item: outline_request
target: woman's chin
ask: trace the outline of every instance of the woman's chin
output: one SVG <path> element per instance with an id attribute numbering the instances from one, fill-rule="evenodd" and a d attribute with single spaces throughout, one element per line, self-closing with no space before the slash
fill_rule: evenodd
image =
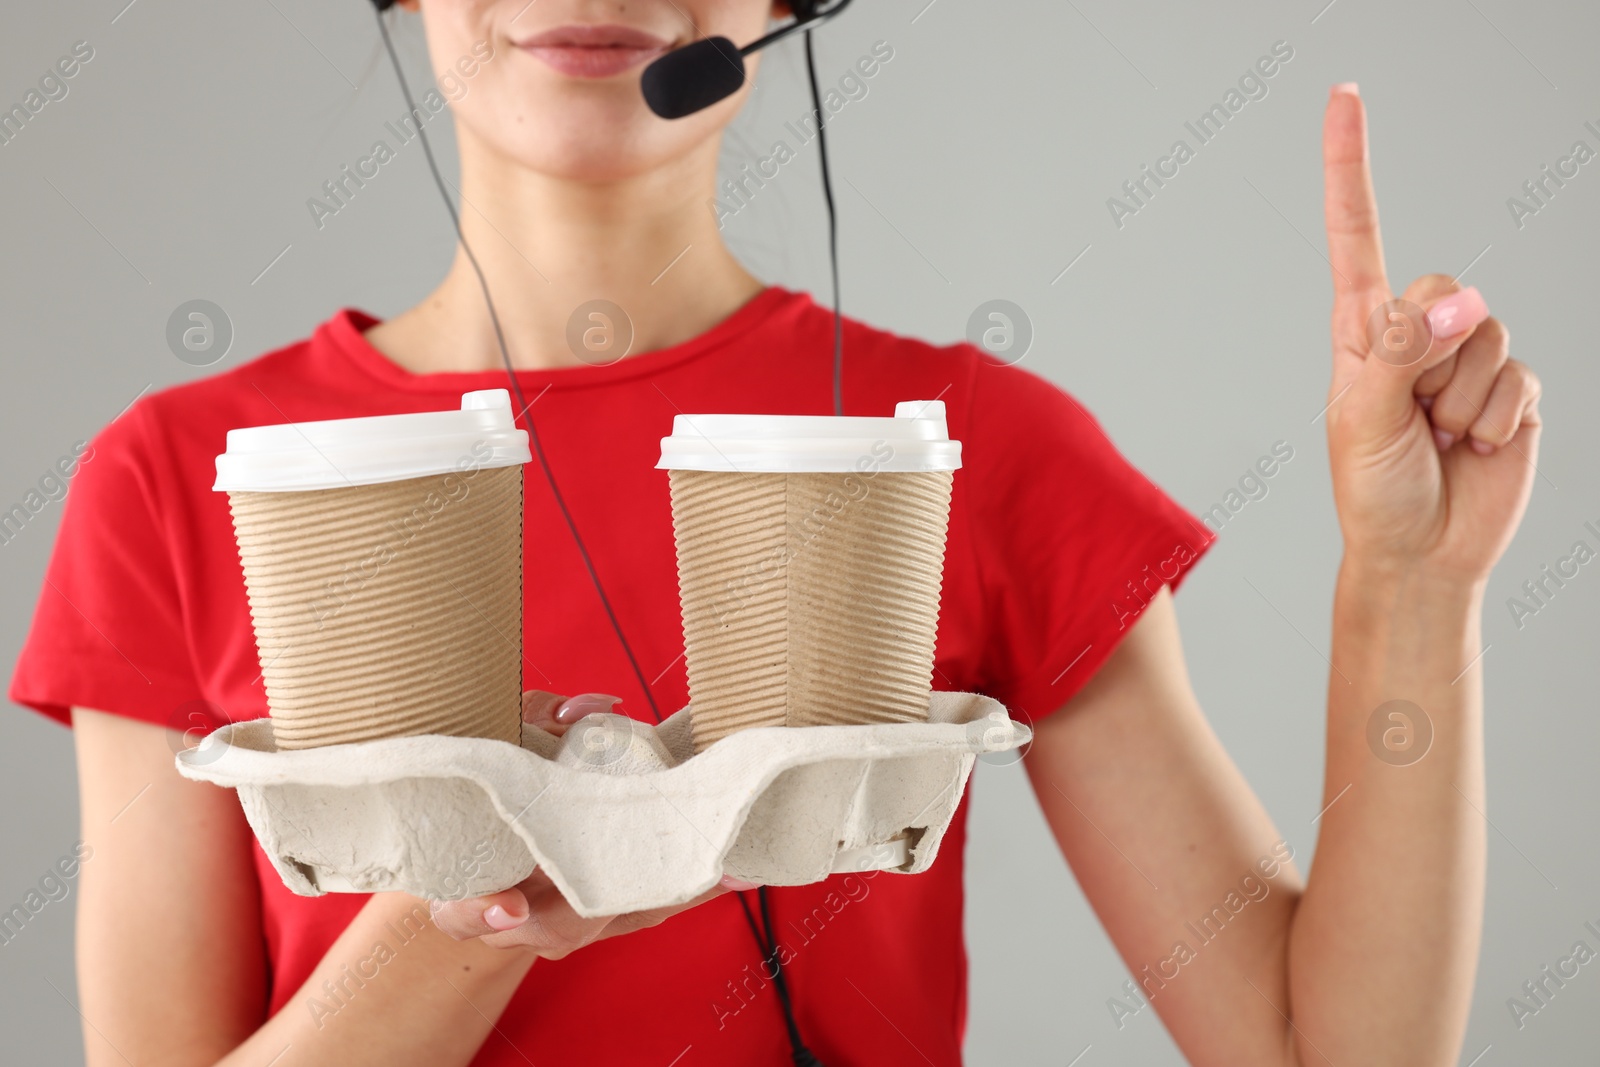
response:
<path id="1" fill-rule="evenodd" d="M 618 181 L 648 173 L 694 152 L 705 136 L 687 136 L 689 128 L 666 129 L 662 120 L 649 113 L 589 117 L 580 109 L 560 116 L 560 121 L 534 124 L 502 123 L 489 136 L 478 130 L 478 139 L 495 153 L 523 167 L 549 177 L 582 182 Z"/>
<path id="2" fill-rule="evenodd" d="M 600 144 L 591 138 L 576 143 L 553 140 L 538 144 L 524 144 L 512 147 L 509 155 L 513 162 L 531 171 L 550 178 L 581 183 L 602 183 L 626 180 L 658 170 L 666 160 L 659 154 L 642 152 L 637 142 L 608 139 Z"/>

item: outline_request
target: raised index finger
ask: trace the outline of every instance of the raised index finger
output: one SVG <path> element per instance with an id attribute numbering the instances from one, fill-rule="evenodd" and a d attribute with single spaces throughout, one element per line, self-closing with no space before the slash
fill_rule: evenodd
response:
<path id="1" fill-rule="evenodd" d="M 1370 173 L 1365 109 L 1353 83 L 1333 87 L 1325 115 L 1323 146 L 1325 173 L 1325 211 L 1330 260 L 1333 270 L 1336 295 L 1343 299 L 1380 290 L 1379 302 L 1389 297 L 1384 264 L 1376 200 Z"/>

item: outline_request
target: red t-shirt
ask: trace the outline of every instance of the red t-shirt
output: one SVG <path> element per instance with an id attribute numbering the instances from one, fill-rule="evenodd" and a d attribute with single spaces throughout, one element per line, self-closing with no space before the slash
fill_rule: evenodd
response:
<path id="1" fill-rule="evenodd" d="M 10 697 L 66 723 L 75 704 L 185 729 L 204 700 L 238 721 L 268 714 L 226 496 L 209 488 L 230 427 L 457 408 L 461 392 L 503 386 L 501 372 L 410 374 L 365 342 L 372 317 L 346 309 L 304 340 L 217 376 L 145 397 L 101 432 L 72 482 L 58 539 Z M 964 345 L 938 347 L 846 322 L 845 411 L 887 417 L 899 400 L 941 398 L 965 462 L 955 478 L 934 681 L 937 689 L 987 692 L 1025 721 L 1053 713 L 1093 675 L 1161 584 L 1176 585 L 1212 536 L 1121 457 L 1086 410 L 1052 384 Z M 805 295 L 771 287 L 702 337 L 610 365 L 520 373 L 557 480 L 664 715 L 687 703 L 667 476 L 654 465 L 677 412 L 832 413 L 832 315 Z M 473 1064 L 758 1065 L 790 1062 L 781 1013 L 739 903 L 731 897 L 532 969 Z M 836 876 L 814 886 L 770 890 L 775 930 L 794 957 L 786 969 L 804 1037 L 829 1067 L 906 1063 L 958 1064 L 967 1011 L 962 872 L 966 805 L 961 806 L 932 868 L 921 875 Z M 622 695 L 621 710 L 648 721 L 648 709 L 537 465 L 526 476 L 525 688 Z M 263 932 L 271 962 L 271 1010 L 304 1010 L 297 989 L 367 898 L 362 895 L 293 896 L 257 849 Z"/>

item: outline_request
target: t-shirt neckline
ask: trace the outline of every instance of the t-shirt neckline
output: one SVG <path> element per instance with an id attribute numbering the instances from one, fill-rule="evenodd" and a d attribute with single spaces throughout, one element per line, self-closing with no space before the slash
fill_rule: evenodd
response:
<path id="1" fill-rule="evenodd" d="M 659 372 L 719 350 L 763 323 L 782 305 L 802 295 L 769 285 L 709 330 L 676 345 L 630 356 L 609 365 L 517 370 L 518 380 L 526 387 L 558 389 L 603 386 Z M 454 394 L 489 387 L 505 381 L 503 369 L 417 373 L 400 366 L 369 342 L 364 332 L 382 320 L 358 308 L 344 308 L 317 330 L 324 347 L 332 349 L 364 373 L 391 388 L 415 392 Z"/>

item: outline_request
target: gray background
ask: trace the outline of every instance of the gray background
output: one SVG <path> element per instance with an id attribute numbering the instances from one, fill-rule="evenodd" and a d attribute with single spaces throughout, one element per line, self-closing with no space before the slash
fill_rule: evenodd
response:
<path id="1" fill-rule="evenodd" d="M 1320 420 L 1327 378 L 1329 286 L 1321 233 L 1320 112 L 1330 82 L 1358 79 L 1373 114 L 1373 145 L 1392 276 L 1463 271 L 1511 326 L 1517 354 L 1544 376 L 1545 449 L 1529 515 L 1491 585 L 1486 614 L 1491 866 L 1487 926 L 1464 1065 L 1595 1063 L 1600 964 L 1591 964 L 1519 1033 L 1505 1001 L 1600 919 L 1593 645 L 1600 623 L 1600 564 L 1589 566 L 1519 631 L 1505 601 L 1600 519 L 1594 431 L 1594 242 L 1600 217 L 1600 162 L 1592 163 L 1519 231 L 1505 199 L 1600 123 L 1599 12 L 1578 0 L 1320 0 L 1211 2 L 866 0 L 820 36 L 820 76 L 829 83 L 881 38 L 896 54 L 834 125 L 848 312 L 877 325 L 930 339 L 956 340 L 981 301 L 1009 298 L 1030 314 L 1036 337 L 1025 362 L 1088 402 L 1129 457 L 1192 510 L 1209 509 L 1276 440 L 1289 441 L 1296 456 L 1236 518 L 1178 598 L 1195 685 L 1219 733 L 1301 858 L 1314 850 L 1331 593 L 1339 549 Z M 90 40 L 97 55 L 17 141 L 0 149 L 6 251 L 0 293 L 5 348 L 0 503 L 9 508 L 74 441 L 89 436 L 142 391 L 209 373 L 175 360 L 163 338 L 168 314 L 193 297 L 223 305 L 237 330 L 225 367 L 300 336 L 342 304 L 393 315 L 426 293 L 448 263 L 451 238 L 419 155 L 405 154 L 320 233 L 303 202 L 404 110 L 361 1 L 73 0 L 9 6 L 0 40 L 0 101 L 16 99 L 76 40 Z M 1175 1064 L 1182 1060 L 1150 1010 L 1116 1028 L 1105 1003 L 1128 977 L 1055 850 L 1019 768 L 983 767 L 976 778 L 968 877 L 972 1064 Z M 0 904 L 16 903 L 77 837 L 71 735 L 29 713 L 0 716 Z M 0 956 L 0 1024 L 11 1063 L 68 1064 L 80 1059 L 69 901 L 49 906 Z M 808 151 L 727 226 L 727 237 L 763 278 L 827 295 L 815 157 Z M 1292 43 L 1296 57 L 1147 207 L 1118 230 L 1104 204 L 1279 39 Z M 797 49 L 775 53 L 726 153 L 730 167 L 762 153 L 807 106 Z M 61 509 L 56 504 L 0 552 L 5 591 L 0 657 L 9 666 L 22 642 Z M 400 34 L 415 80 L 427 78 L 416 26 Z"/>

